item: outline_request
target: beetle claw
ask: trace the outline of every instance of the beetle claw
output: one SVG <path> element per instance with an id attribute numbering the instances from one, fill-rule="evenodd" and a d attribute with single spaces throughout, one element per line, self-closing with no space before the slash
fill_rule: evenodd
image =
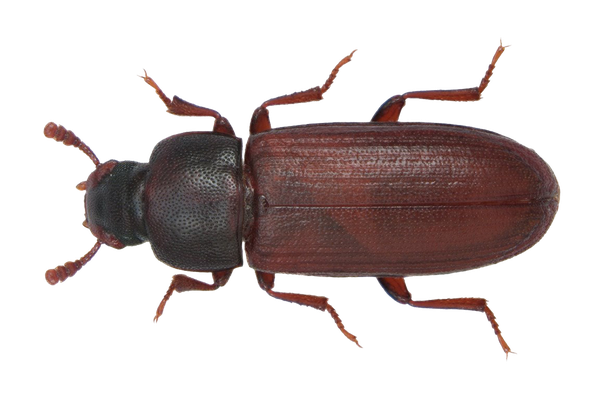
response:
<path id="1" fill-rule="evenodd" d="M 504 351 L 504 357 L 506 357 L 506 361 L 507 363 L 510 357 L 511 356 L 515 356 L 520 353 L 515 352 L 517 351 L 512 351 L 513 350 L 509 351 Z"/>
<path id="2" fill-rule="evenodd" d="M 559 186 L 551 169 L 532 151 L 501 135 L 475 128 L 434 123 L 397 123 L 407 99 L 451 101 L 478 101 L 489 83 L 497 62 L 507 47 L 501 42 L 478 86 L 460 89 L 413 91 L 391 97 L 377 110 L 370 123 L 312 124 L 272 129 L 267 107 L 321 101 L 342 67 L 351 61 L 356 49 L 335 65 L 323 85 L 269 99 L 256 109 L 252 118 L 243 162 L 242 143 L 227 120 L 213 109 L 199 106 L 175 96 L 168 98 L 144 68 L 140 79 L 153 88 L 170 114 L 181 116 L 202 116 L 215 118 L 213 131 L 184 133 L 167 138 L 156 146 L 148 163 L 108 161 L 104 163 L 71 131 L 50 121 L 44 128 L 44 136 L 83 151 L 97 166 L 87 180 L 77 185 L 78 190 L 86 190 L 84 226 L 98 239 L 95 246 L 83 257 L 47 271 L 46 280 L 52 286 L 72 276 L 95 255 L 102 243 L 117 249 L 149 241 L 158 259 L 175 268 L 195 272 L 212 272 L 212 285 L 180 274 L 174 276 L 152 319 L 156 324 L 173 292 L 213 291 L 226 284 L 233 270 L 242 265 L 242 243 L 261 288 L 271 297 L 328 312 L 343 335 L 360 347 L 356 337 L 349 333 L 326 297 L 273 291 L 275 273 L 339 277 L 361 276 L 377 278 L 387 294 L 399 303 L 421 308 L 472 310 L 486 315 L 506 356 L 513 353 L 501 334 L 497 321 L 484 298 L 457 298 L 414 301 L 404 282 L 405 276 L 460 272 L 498 262 L 528 249 L 539 240 L 550 226 L 559 204 Z"/>

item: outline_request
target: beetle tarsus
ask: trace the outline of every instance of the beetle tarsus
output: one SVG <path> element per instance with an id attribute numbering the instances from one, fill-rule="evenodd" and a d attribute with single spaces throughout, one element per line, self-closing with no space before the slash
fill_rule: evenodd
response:
<path id="1" fill-rule="evenodd" d="M 355 343 L 358 347 L 362 348 L 362 347 L 357 340 L 357 337 L 346 330 L 339 316 L 333 307 L 329 304 L 327 304 L 326 310 L 328 311 L 334 320 L 336 324 L 340 330 L 347 338 Z"/>
<path id="2" fill-rule="evenodd" d="M 361 347 L 357 340 L 357 338 L 346 330 L 339 316 L 333 307 L 328 303 L 328 299 L 326 297 L 293 293 L 288 293 L 273 291 L 275 274 L 258 271 L 256 271 L 257 279 L 260 287 L 268 293 L 272 297 L 289 302 L 314 308 L 323 311 L 328 311 L 334 320 L 337 326 L 346 337 L 360 347 Z"/>
<path id="3" fill-rule="evenodd" d="M 505 353 L 507 359 L 509 353 L 513 353 L 508 345 L 502 336 L 500 331 L 499 326 L 493 313 L 489 307 L 486 304 L 483 310 L 487 318 L 490 322 L 499 341 Z"/>
<path id="4" fill-rule="evenodd" d="M 329 88 L 332 84 L 338 73 L 341 67 L 351 61 L 351 59 L 353 55 L 357 50 L 353 50 L 349 55 L 344 58 L 335 66 L 330 75 L 324 84 L 320 89 L 321 89 L 321 95 L 325 93 Z"/>
<path id="5" fill-rule="evenodd" d="M 180 116 L 207 116 L 215 118 L 215 122 L 213 127 L 213 131 L 230 135 L 235 137 L 233 129 L 227 119 L 222 117 L 218 112 L 212 109 L 196 105 L 182 99 L 175 95 L 172 100 L 168 98 L 153 79 L 147 75 L 146 69 L 144 71 L 146 76 L 140 76 L 147 84 L 154 88 L 157 94 L 166 106 L 169 113 Z"/>
<path id="6" fill-rule="evenodd" d="M 452 101 L 477 101 L 481 99 L 481 94 L 489 84 L 495 65 L 507 46 L 504 46 L 500 43 L 489 66 L 484 75 L 479 86 L 465 89 L 439 90 L 414 91 L 394 96 L 387 100 L 377 111 L 371 120 L 374 122 L 394 122 L 398 121 L 400 113 L 405 104 L 405 100 L 410 98 L 417 99 L 431 100 Z"/>
<path id="7" fill-rule="evenodd" d="M 145 76 L 138 76 L 141 78 L 149 85 L 154 88 L 157 94 L 166 106 L 169 108 L 171 104 L 171 101 L 164 93 L 152 78 L 147 75 L 147 71 L 144 69 Z"/>
<path id="8" fill-rule="evenodd" d="M 515 356 L 520 353 L 518 353 L 515 351 L 509 350 L 511 351 L 503 351 L 504 355 L 505 359 L 506 357 L 506 361 L 507 363 L 510 357 L 511 356 Z"/>
<path id="9" fill-rule="evenodd" d="M 260 107 L 255 110 L 251 123 L 250 130 L 250 134 L 255 134 L 266 130 L 270 130 L 271 128 L 267 107 L 277 105 L 296 104 L 322 100 L 322 95 L 329 89 L 337 75 L 341 67 L 351 61 L 352 56 L 356 50 L 355 50 L 340 61 L 333 69 L 325 83 L 321 87 L 317 86 L 310 89 L 281 96 L 265 101 Z"/>
<path id="10" fill-rule="evenodd" d="M 480 96 L 489 83 L 496 63 L 504 51 L 508 46 L 503 46 L 500 40 L 500 45 L 497 49 L 485 75 L 480 84 L 477 90 Z"/>
<path id="11" fill-rule="evenodd" d="M 335 79 L 340 69 L 353 58 L 354 51 L 337 63 L 322 86 L 266 100 L 252 115 L 244 162 L 241 142 L 226 119 L 214 110 L 192 104 L 176 96 L 169 99 L 145 70 L 142 78 L 157 94 L 171 114 L 183 116 L 210 116 L 216 120 L 212 132 L 188 132 L 171 136 L 156 145 L 148 163 L 110 161 L 100 164 L 93 152 L 71 132 L 51 122 L 44 129 L 45 136 L 84 151 L 97 167 L 77 188 L 86 191 L 84 224 L 99 241 L 84 257 L 46 272 L 46 280 L 52 285 L 69 278 L 91 259 L 102 243 L 118 249 L 149 241 L 158 260 L 177 269 L 196 272 L 212 272 L 213 284 L 175 274 L 153 317 L 156 323 L 174 292 L 215 290 L 226 284 L 233 270 L 242 264 L 242 246 L 244 241 L 248 264 L 255 269 L 259 285 L 271 297 L 328 312 L 341 332 L 360 347 L 356 337 L 349 333 L 326 297 L 273 291 L 275 274 L 345 277 L 377 277 L 384 290 L 399 303 L 421 308 L 470 310 L 485 313 L 506 356 L 512 352 L 501 333 L 495 317 L 484 298 L 457 298 L 414 301 L 404 282 L 406 276 L 460 272 L 493 264 L 525 251 L 540 240 L 549 227 L 558 208 L 560 189 L 551 168 L 533 151 L 499 134 L 471 127 L 433 123 L 396 123 L 407 99 L 478 101 L 489 83 L 496 64 L 506 48 L 501 42 L 478 86 L 463 89 L 415 91 L 393 96 L 380 107 L 370 123 L 339 123 L 313 124 L 271 129 L 268 106 L 320 101 Z"/>
<path id="12" fill-rule="evenodd" d="M 421 308 L 444 309 L 458 309 L 484 312 L 492 327 L 506 355 L 511 352 L 510 348 L 502 336 L 497 322 L 494 315 L 491 310 L 487 305 L 487 300 L 480 298 L 458 298 L 417 301 L 412 300 L 412 296 L 407 287 L 403 277 L 386 277 L 384 278 L 377 278 L 382 287 L 390 297 L 399 303 Z"/>

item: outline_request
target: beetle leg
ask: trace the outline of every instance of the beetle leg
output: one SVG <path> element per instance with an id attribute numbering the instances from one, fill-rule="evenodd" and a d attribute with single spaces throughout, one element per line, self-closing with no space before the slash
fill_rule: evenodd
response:
<path id="1" fill-rule="evenodd" d="M 351 61 L 352 56 L 356 50 L 349 55 L 342 59 L 334 68 L 325 83 L 320 88 L 319 86 L 306 90 L 270 99 L 266 101 L 259 107 L 255 111 L 252 118 L 250 128 L 250 134 L 256 134 L 271 129 L 270 121 L 268 113 L 267 107 L 275 105 L 296 104 L 322 100 L 322 95 L 329 89 L 342 66 Z"/>
<path id="2" fill-rule="evenodd" d="M 413 301 L 411 294 L 408 290 L 403 277 L 388 277 L 386 278 L 377 278 L 379 282 L 388 295 L 401 304 L 407 304 L 414 307 L 444 309 L 460 309 L 484 312 L 489 320 L 506 355 L 511 352 L 510 348 L 503 338 L 497 322 L 494 315 L 487 305 L 487 300 L 480 298 L 464 298 L 442 299 L 422 301 Z"/>
<path id="3" fill-rule="evenodd" d="M 235 136 L 233 129 L 227 119 L 221 116 L 217 111 L 207 108 L 195 105 L 182 99 L 175 95 L 172 100 L 168 98 L 152 78 L 148 76 L 144 69 L 145 76 L 140 76 L 147 84 L 154 88 L 157 94 L 166 106 L 169 113 L 180 116 L 209 116 L 215 118 L 215 121 L 213 131 Z"/>
<path id="4" fill-rule="evenodd" d="M 342 322 L 334 308 L 328 303 L 328 299 L 325 297 L 310 295 L 290 293 L 285 293 L 273 291 L 275 275 L 271 273 L 256 271 L 257 280 L 261 288 L 267 292 L 271 296 L 278 299 L 314 308 L 323 311 L 328 311 L 334 320 L 341 332 L 349 339 L 361 347 L 357 340 L 357 338 L 346 330 Z"/>
<path id="5" fill-rule="evenodd" d="M 228 270 L 218 271 L 212 273 L 214 281 L 213 285 L 202 282 L 181 274 L 173 276 L 172 281 L 168 289 L 157 310 L 154 322 L 157 322 L 159 318 L 163 313 L 164 307 L 174 291 L 180 292 L 191 291 L 213 291 L 225 285 L 228 281 L 232 273 L 233 269 L 226 269 Z"/>
<path id="6" fill-rule="evenodd" d="M 396 95 L 387 100 L 378 110 L 372 118 L 372 122 L 394 122 L 398 120 L 401 111 L 405 104 L 406 99 L 410 98 L 432 100 L 459 101 L 475 101 L 480 100 L 481 94 L 488 85 L 497 61 L 507 46 L 503 46 L 501 42 L 479 86 L 467 89 L 439 90 L 422 91 L 408 92 L 402 95 Z"/>

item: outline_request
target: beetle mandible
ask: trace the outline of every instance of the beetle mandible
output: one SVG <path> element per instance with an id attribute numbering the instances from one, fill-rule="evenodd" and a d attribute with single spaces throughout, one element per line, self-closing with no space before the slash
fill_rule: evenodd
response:
<path id="1" fill-rule="evenodd" d="M 467 89 L 416 91 L 394 96 L 381 105 L 369 123 L 326 123 L 271 129 L 268 107 L 318 101 L 330 87 L 341 67 L 350 61 L 354 51 L 338 63 L 322 86 L 270 99 L 256 109 L 251 119 L 249 139 L 242 164 L 242 143 L 227 120 L 216 111 L 189 103 L 176 96 L 171 101 L 148 74 L 142 77 L 156 92 L 171 114 L 183 116 L 209 116 L 215 120 L 212 132 L 187 132 L 168 137 L 156 145 L 147 163 L 112 160 L 102 163 L 78 137 L 61 126 L 49 122 L 44 129 L 45 136 L 81 149 L 95 163 L 96 169 L 77 188 L 85 191 L 85 225 L 98 240 L 84 257 L 47 271 L 46 280 L 53 285 L 74 275 L 104 244 L 119 249 L 149 241 L 157 258 L 172 267 L 193 272 L 211 272 L 214 280 L 211 285 L 181 274 L 175 275 L 154 317 L 156 322 L 173 292 L 216 290 L 226 284 L 233 270 L 242 265 L 242 241 L 250 267 L 254 268 L 260 287 L 272 297 L 329 312 L 342 334 L 358 345 L 356 337 L 347 331 L 326 297 L 274 291 L 274 277 L 278 273 L 336 277 L 374 277 L 395 301 L 416 307 L 481 311 L 487 316 L 506 355 L 512 350 L 503 339 L 494 315 L 483 298 L 458 298 L 415 301 L 406 287 L 404 277 L 458 272 L 493 264 L 523 252 L 539 241 L 551 224 L 559 204 L 559 186 L 551 169 L 535 152 L 500 134 L 470 127 L 433 123 L 405 123 L 397 121 L 407 99 L 478 101 L 505 47 L 501 42 L 479 86 Z"/>

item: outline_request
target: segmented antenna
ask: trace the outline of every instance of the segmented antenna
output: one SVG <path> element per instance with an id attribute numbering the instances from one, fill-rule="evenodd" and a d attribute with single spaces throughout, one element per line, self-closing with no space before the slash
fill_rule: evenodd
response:
<path id="1" fill-rule="evenodd" d="M 64 264 L 60 264 L 49 268 L 44 272 L 44 278 L 49 286 L 55 286 L 74 276 L 93 259 L 103 246 L 103 243 L 96 239 L 93 246 L 80 257 L 78 259 L 66 261 Z M 53 121 L 49 121 L 43 128 L 42 133 L 47 138 L 63 144 L 68 147 L 74 147 L 86 156 L 96 168 L 100 163 L 100 159 L 93 149 L 83 141 L 73 131 L 62 126 Z M 78 185 L 78 189 L 83 189 L 86 185 Z"/>
<path id="2" fill-rule="evenodd" d="M 98 253 L 102 247 L 102 243 L 96 239 L 93 246 L 80 257 L 77 259 L 67 261 L 63 264 L 48 268 L 44 273 L 44 278 L 49 286 L 55 286 L 73 277 L 87 265 Z"/>
<path id="3" fill-rule="evenodd" d="M 85 155 L 96 168 L 100 163 L 100 159 L 94 150 L 86 143 L 77 136 L 73 131 L 62 126 L 53 121 L 49 121 L 44 127 L 42 134 L 49 139 L 51 139 L 68 147 L 74 147 Z"/>

